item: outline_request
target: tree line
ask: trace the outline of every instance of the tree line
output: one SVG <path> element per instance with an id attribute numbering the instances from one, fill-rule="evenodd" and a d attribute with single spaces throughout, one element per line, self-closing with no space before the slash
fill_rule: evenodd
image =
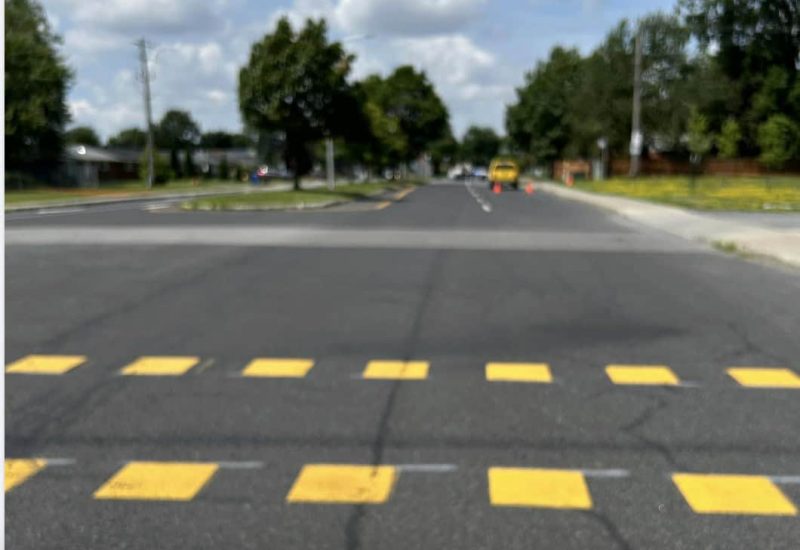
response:
<path id="1" fill-rule="evenodd" d="M 800 161 L 800 4 L 795 0 L 680 0 L 673 14 L 653 13 L 634 23 L 624 20 L 611 30 L 601 44 L 585 56 L 575 48 L 554 47 L 547 58 L 526 74 L 524 84 L 516 90 L 516 100 L 507 107 L 505 123 L 512 147 L 531 162 L 545 164 L 561 158 L 593 157 L 598 155 L 598 140 L 604 140 L 612 155 L 627 156 L 631 135 L 631 100 L 633 93 L 635 40 L 638 33 L 642 48 L 642 126 L 645 146 L 664 153 L 696 160 L 712 154 L 723 158 L 756 157 L 768 167 L 779 169 L 791 161 Z"/>

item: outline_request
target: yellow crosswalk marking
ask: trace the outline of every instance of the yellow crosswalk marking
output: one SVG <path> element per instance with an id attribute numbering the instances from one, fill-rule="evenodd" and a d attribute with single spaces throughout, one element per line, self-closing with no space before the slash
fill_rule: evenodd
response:
<path id="1" fill-rule="evenodd" d="M 669 367 L 662 365 L 607 365 L 606 372 L 611 381 L 615 384 L 622 385 L 679 385 L 679 379 Z"/>
<path id="2" fill-rule="evenodd" d="M 543 363 L 514 363 L 492 362 L 487 364 L 485 368 L 487 381 L 513 382 L 544 383 L 551 383 L 553 379 L 548 365 Z"/>
<path id="3" fill-rule="evenodd" d="M 785 368 L 743 367 L 737 367 L 727 369 L 728 374 L 738 382 L 741 386 L 752 387 L 791 388 L 800 389 L 800 376 L 792 370 Z"/>
<path id="4" fill-rule="evenodd" d="M 314 366 L 314 361 L 310 359 L 302 359 L 258 358 L 251 361 L 242 372 L 242 376 L 253 377 L 301 378 L 305 377 L 310 370 Z"/>
<path id="5" fill-rule="evenodd" d="M 303 467 L 287 496 L 287 501 L 293 503 L 302 503 L 382 504 L 388 500 L 398 477 L 397 469 L 391 466 L 312 464 Z"/>
<path id="6" fill-rule="evenodd" d="M 219 468 L 218 464 L 208 463 L 149 462 L 130 462 L 120 470 L 94 493 L 95 499 L 190 501 L 207 484 Z"/>
<path id="7" fill-rule="evenodd" d="M 199 357 L 159 356 L 144 356 L 123 368 L 121 372 L 125 375 L 156 376 L 178 376 L 186 373 L 199 362 Z"/>
<path id="8" fill-rule="evenodd" d="M 6 372 L 11 373 L 57 375 L 66 373 L 80 365 L 86 361 L 86 356 L 70 355 L 29 355 L 14 362 L 6 367 Z"/>
<path id="9" fill-rule="evenodd" d="M 592 509 L 592 500 L 583 473 L 575 470 L 492 467 L 488 469 L 489 492 L 491 505 L 498 506 L 533 507 L 564 509 Z"/>
<path id="10" fill-rule="evenodd" d="M 426 379 L 428 375 L 429 363 L 424 361 L 406 361 L 384 360 L 378 360 L 374 361 L 370 361 L 363 373 L 363 378 L 369 379 L 419 380 Z"/>
<path id="11" fill-rule="evenodd" d="M 779 488 L 767 477 L 754 475 L 677 474 L 673 474 L 673 481 L 693 511 L 702 514 L 741 514 L 764 515 L 797 515 L 797 510 Z"/>
<path id="12" fill-rule="evenodd" d="M 4 479 L 5 493 L 20 485 L 43 469 L 46 465 L 47 461 L 43 459 L 5 459 L 4 466 Z"/>

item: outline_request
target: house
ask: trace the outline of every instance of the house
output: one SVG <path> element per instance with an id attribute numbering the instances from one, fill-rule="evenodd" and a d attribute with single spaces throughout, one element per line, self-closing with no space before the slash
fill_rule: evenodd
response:
<path id="1" fill-rule="evenodd" d="M 138 178 L 138 168 L 141 151 L 131 150 L 111 150 L 99 147 L 77 144 L 71 144 L 66 147 L 65 154 L 65 175 L 68 182 L 80 187 L 96 187 L 102 182 L 125 180 Z"/>

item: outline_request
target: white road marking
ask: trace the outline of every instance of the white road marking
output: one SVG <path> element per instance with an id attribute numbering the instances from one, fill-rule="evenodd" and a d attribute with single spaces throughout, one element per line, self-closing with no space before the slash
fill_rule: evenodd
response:
<path id="1" fill-rule="evenodd" d="M 630 476 L 629 470 L 623 469 L 585 469 L 580 471 L 587 477 L 604 478 L 625 478 Z"/>
<path id="2" fill-rule="evenodd" d="M 394 466 L 400 472 L 423 473 L 450 473 L 458 470 L 458 466 L 454 464 L 399 464 Z"/>
<path id="3" fill-rule="evenodd" d="M 492 211 L 492 207 L 488 200 L 484 199 L 474 188 L 468 180 L 464 182 L 465 187 L 472 197 L 477 201 L 481 208 L 484 212 L 489 213 Z"/>

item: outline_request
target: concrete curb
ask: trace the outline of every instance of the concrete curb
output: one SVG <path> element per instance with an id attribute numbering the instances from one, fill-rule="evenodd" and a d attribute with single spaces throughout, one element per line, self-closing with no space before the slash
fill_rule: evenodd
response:
<path id="1" fill-rule="evenodd" d="M 10 213 L 87 206 L 92 206 L 163 200 L 177 200 L 236 194 L 245 194 L 258 191 L 249 189 L 247 190 L 209 191 L 202 192 L 149 195 L 139 195 L 119 197 L 88 199 L 73 199 L 61 201 L 50 201 L 39 203 L 25 203 L 18 206 L 13 205 L 5 207 L 5 212 Z M 261 192 L 270 191 L 262 188 Z"/>
<path id="2" fill-rule="evenodd" d="M 714 245 L 727 244 L 734 245 L 739 252 L 768 257 L 796 267 L 800 267 L 800 230 L 789 229 L 781 230 L 710 218 L 702 214 L 675 207 L 651 203 L 628 198 L 603 195 L 567 188 L 557 184 L 540 182 L 536 184 L 542 191 L 570 200 L 574 200 L 612 211 L 628 219 L 659 230 L 690 240 Z"/>

